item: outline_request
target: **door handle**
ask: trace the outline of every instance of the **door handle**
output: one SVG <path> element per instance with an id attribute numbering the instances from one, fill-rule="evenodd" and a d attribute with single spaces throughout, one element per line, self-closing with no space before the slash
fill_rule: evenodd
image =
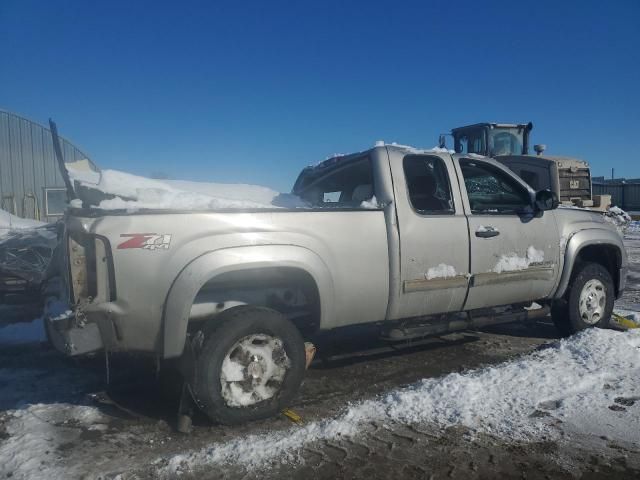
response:
<path id="1" fill-rule="evenodd" d="M 475 233 L 476 237 L 485 238 L 489 238 L 497 236 L 500 234 L 499 230 L 495 229 L 494 227 L 488 226 L 487 227 L 481 226 Z"/>

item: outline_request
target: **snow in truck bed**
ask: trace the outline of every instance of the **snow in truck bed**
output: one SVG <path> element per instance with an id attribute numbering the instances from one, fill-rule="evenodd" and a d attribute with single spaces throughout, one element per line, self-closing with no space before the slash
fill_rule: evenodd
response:
<path id="1" fill-rule="evenodd" d="M 66 164 L 72 182 L 77 182 L 86 187 L 95 189 L 108 194 L 115 195 L 115 198 L 103 200 L 97 205 L 91 205 L 106 210 L 125 209 L 131 211 L 143 209 L 204 210 L 227 209 L 281 208 L 290 208 L 309 207 L 304 201 L 292 194 L 280 193 L 267 187 L 256 185 L 212 183 L 188 181 L 151 179 L 115 170 L 105 170 L 97 172 L 83 168 L 78 168 L 73 164 Z"/>

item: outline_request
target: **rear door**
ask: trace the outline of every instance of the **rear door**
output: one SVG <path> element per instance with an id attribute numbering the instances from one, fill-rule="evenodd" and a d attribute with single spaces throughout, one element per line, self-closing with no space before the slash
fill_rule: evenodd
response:
<path id="1" fill-rule="evenodd" d="M 434 314 L 460 310 L 463 306 L 468 284 L 469 262 L 469 250 L 467 220 L 464 214 L 461 196 L 455 180 L 455 171 L 450 155 L 410 154 L 394 152 L 390 159 L 393 178 L 396 207 L 400 237 L 400 283 L 399 301 L 394 303 L 390 318 L 402 318 Z"/>
<path id="2" fill-rule="evenodd" d="M 456 162 L 462 181 L 463 198 L 468 217 L 470 237 L 471 277 L 469 292 L 465 305 L 465 310 L 533 301 L 547 296 L 553 288 L 558 271 L 559 247 L 559 236 L 553 211 L 533 213 L 531 192 L 521 180 L 517 179 L 497 162 L 475 159 L 461 158 Z"/>

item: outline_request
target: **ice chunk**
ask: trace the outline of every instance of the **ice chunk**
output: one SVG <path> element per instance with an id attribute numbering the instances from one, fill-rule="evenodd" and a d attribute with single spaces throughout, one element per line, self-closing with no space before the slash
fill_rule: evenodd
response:
<path id="1" fill-rule="evenodd" d="M 365 200 L 361 202 L 360 207 L 364 209 L 377 209 L 381 208 L 374 194 L 369 200 Z"/>

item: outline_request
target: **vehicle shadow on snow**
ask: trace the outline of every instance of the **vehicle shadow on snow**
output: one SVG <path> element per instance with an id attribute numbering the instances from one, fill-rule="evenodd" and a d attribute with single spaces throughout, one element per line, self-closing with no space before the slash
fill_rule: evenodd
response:
<path id="1" fill-rule="evenodd" d="M 43 343 L 20 344 L 0 348 L 0 411 L 19 408 L 34 403 L 53 404 L 62 402 L 74 405 L 89 405 L 95 407 L 124 428 L 128 423 L 164 422 L 174 428 L 179 401 L 181 384 L 180 377 L 173 368 L 163 368 L 158 376 L 155 363 L 152 359 L 123 354 L 110 356 L 110 384 L 106 383 L 105 359 L 102 354 L 80 359 L 67 358 Z M 330 409 L 336 408 L 343 403 L 391 388 L 476 365 L 477 359 L 470 358 L 467 347 L 477 342 L 482 335 L 474 332 L 465 332 L 392 344 L 380 339 L 378 330 L 371 326 L 334 332 L 315 339 L 318 354 L 307 375 L 302 391 L 293 408 L 313 404 L 319 405 L 330 397 L 336 399 L 335 405 L 328 405 Z M 551 320 L 528 324 L 506 324 L 482 329 L 492 335 L 508 337 L 536 337 L 542 339 L 554 339 L 558 337 Z M 196 413 L 193 420 L 196 427 L 208 427 L 212 425 L 203 415 Z"/>
<path id="2" fill-rule="evenodd" d="M 315 339 L 317 350 L 316 360 L 311 368 L 320 368 L 325 369 L 338 368 L 362 362 L 370 362 L 387 358 L 440 349 L 449 347 L 460 346 L 480 340 L 479 332 L 505 337 L 533 338 L 547 340 L 552 340 L 561 338 L 550 317 L 546 317 L 535 322 L 516 322 L 485 327 L 477 331 L 463 331 L 440 336 L 426 337 L 392 343 L 379 338 L 379 332 L 374 328 L 361 327 L 326 334 Z"/>
<path id="3" fill-rule="evenodd" d="M 550 340 L 562 338 L 554 324 L 550 316 L 540 319 L 535 322 L 517 322 L 506 324 L 484 327 L 481 331 L 497 335 L 509 337 L 521 337 L 546 339 Z"/>
<path id="4" fill-rule="evenodd" d="M 467 332 L 455 337 L 448 336 L 432 337 L 427 337 L 397 342 L 389 342 L 381 339 L 378 331 L 371 329 L 364 329 L 360 331 L 354 329 L 348 331 L 328 333 L 314 340 L 317 350 L 316 359 L 310 368 L 314 369 L 327 370 L 343 368 L 360 363 L 373 362 L 411 354 L 431 351 L 452 346 L 473 342 L 478 340 L 477 336 Z"/>

